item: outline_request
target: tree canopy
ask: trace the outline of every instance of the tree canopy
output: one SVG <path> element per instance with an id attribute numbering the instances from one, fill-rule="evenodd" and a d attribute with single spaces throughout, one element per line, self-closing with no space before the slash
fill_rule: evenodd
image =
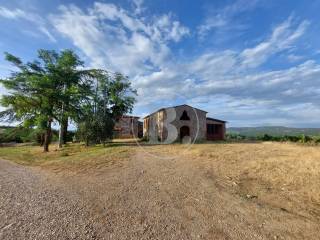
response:
<path id="1" fill-rule="evenodd" d="M 74 121 L 82 133 L 81 136 L 90 135 L 90 142 L 103 142 L 107 139 L 112 137 L 112 131 L 115 118 L 132 110 L 134 102 L 134 98 L 135 92 L 132 88 L 128 78 L 119 73 L 110 73 L 102 69 L 85 69 L 83 61 L 71 50 L 64 50 L 60 52 L 39 49 L 37 59 L 31 62 L 24 63 L 21 59 L 9 53 L 5 53 L 5 59 L 14 65 L 17 70 L 11 73 L 11 76 L 0 81 L 9 92 L 2 96 L 0 103 L 5 107 L 4 111 L 0 112 L 0 118 L 9 121 L 18 121 L 27 127 L 36 127 L 43 136 L 43 141 L 44 151 L 48 151 L 48 147 L 51 139 L 51 126 L 54 121 L 60 124 L 60 144 L 62 143 L 62 139 L 66 132 L 70 120 Z M 97 129 L 95 135 L 89 132 L 94 129 Z M 89 143 L 88 137 L 80 138 Z"/>

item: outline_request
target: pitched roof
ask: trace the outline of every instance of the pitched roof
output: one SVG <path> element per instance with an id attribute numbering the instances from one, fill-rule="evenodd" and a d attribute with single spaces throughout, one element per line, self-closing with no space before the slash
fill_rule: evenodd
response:
<path id="1" fill-rule="evenodd" d="M 170 107 L 162 108 L 158 109 L 158 110 L 151 113 L 145 116 L 144 118 L 146 118 L 155 113 L 165 109 L 171 108 L 175 108 L 183 106 L 187 106 L 191 108 L 196 109 L 203 112 L 207 113 L 209 113 L 205 111 L 198 108 L 196 108 L 186 104 L 181 104 L 183 105 L 178 105 Z"/>
<path id="2" fill-rule="evenodd" d="M 215 121 L 223 123 L 226 123 L 228 121 L 225 121 L 213 118 L 208 117 L 205 119 Z"/>
<path id="3" fill-rule="evenodd" d="M 123 118 L 141 118 L 137 116 L 124 115 L 120 117 Z"/>

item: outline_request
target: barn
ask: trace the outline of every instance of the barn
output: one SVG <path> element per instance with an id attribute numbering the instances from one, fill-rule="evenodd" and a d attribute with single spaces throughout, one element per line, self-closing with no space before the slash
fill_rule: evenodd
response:
<path id="1" fill-rule="evenodd" d="M 172 107 L 162 108 L 144 117 L 143 128 L 143 136 L 151 140 L 163 142 L 185 141 L 188 142 L 198 140 L 225 140 L 226 125 L 226 121 L 220 120 L 215 118 L 207 117 L 208 112 L 185 104 Z"/>

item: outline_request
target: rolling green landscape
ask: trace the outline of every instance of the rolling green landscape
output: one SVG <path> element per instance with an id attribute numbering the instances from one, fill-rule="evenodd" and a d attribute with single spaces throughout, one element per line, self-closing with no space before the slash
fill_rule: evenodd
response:
<path id="1" fill-rule="evenodd" d="M 261 136 L 265 134 L 267 134 L 273 136 L 294 136 L 301 135 L 316 136 L 320 136 L 320 128 L 293 128 L 278 126 L 263 126 L 261 127 L 231 127 L 227 129 L 227 133 L 232 134 L 237 134 L 249 137 L 254 137 Z"/>
<path id="2" fill-rule="evenodd" d="M 264 141 L 273 140 L 279 140 L 284 137 L 297 137 L 297 142 L 303 135 L 307 138 L 313 138 L 317 139 L 320 138 L 320 128 L 293 128 L 278 126 L 264 126 L 260 127 L 233 127 L 227 128 L 227 139 L 237 139 L 266 140 Z M 19 127 L 7 126 L 0 126 L 0 143 L 6 143 L 13 142 L 20 143 L 37 142 L 38 138 L 38 132 L 36 129 Z M 58 137 L 58 133 L 57 130 L 53 130 L 53 141 L 57 141 Z M 73 132 L 68 132 L 68 141 L 72 141 Z M 289 138 L 288 141 L 292 141 Z"/>

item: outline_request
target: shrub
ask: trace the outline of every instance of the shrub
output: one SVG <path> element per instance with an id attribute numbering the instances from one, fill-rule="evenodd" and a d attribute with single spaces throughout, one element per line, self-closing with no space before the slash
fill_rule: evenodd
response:
<path id="1" fill-rule="evenodd" d="M 312 141 L 312 138 L 308 136 L 306 136 L 303 134 L 302 136 L 301 134 L 300 141 L 302 143 L 306 143 Z"/>
<path id="2" fill-rule="evenodd" d="M 42 133 L 37 129 L 33 128 L 19 127 L 21 126 L 17 127 L 1 127 L 0 130 L 0 143 L 11 142 L 21 143 L 30 142 L 36 142 L 40 144 L 41 144 L 41 135 Z M 53 141 L 55 141 L 58 137 L 58 132 L 54 130 L 52 132 L 53 137 Z"/>
<path id="3" fill-rule="evenodd" d="M 301 139 L 300 138 L 299 136 L 286 136 L 288 135 L 284 136 L 283 139 L 282 137 L 283 141 L 297 142 Z"/>
<path id="4" fill-rule="evenodd" d="M 226 139 L 229 140 L 245 140 L 246 138 L 246 136 L 235 133 L 227 133 L 226 135 Z"/>
<path id="5" fill-rule="evenodd" d="M 227 139 L 230 140 L 253 140 L 268 141 L 287 142 L 292 142 L 309 143 L 311 142 L 316 143 L 320 143 L 320 136 L 316 137 L 312 137 L 304 134 L 299 136 L 295 135 L 274 136 L 267 134 L 262 135 L 258 136 L 246 136 L 234 133 L 228 133 L 227 135 Z"/>
<path id="6" fill-rule="evenodd" d="M 261 137 L 258 137 L 259 140 L 266 141 L 272 141 L 273 137 L 267 134 L 265 134 Z"/>

